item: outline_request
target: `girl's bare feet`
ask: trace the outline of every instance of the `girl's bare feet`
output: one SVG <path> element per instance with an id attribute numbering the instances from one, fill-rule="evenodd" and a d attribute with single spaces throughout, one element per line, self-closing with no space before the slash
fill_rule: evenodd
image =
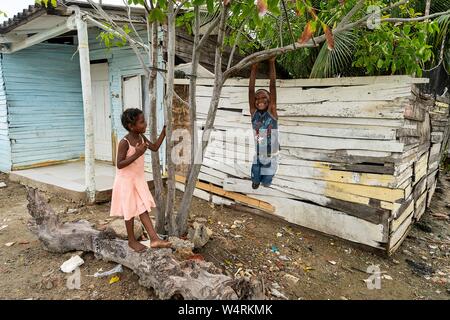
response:
<path id="1" fill-rule="evenodd" d="M 150 244 L 150 247 L 153 248 L 170 248 L 172 245 L 172 243 L 168 241 L 157 239 L 159 240 L 152 240 Z"/>
<path id="2" fill-rule="evenodd" d="M 144 252 L 147 248 L 146 246 L 141 243 L 137 241 L 128 241 L 128 243 L 129 247 L 135 251 L 135 252 L 139 253 Z"/>

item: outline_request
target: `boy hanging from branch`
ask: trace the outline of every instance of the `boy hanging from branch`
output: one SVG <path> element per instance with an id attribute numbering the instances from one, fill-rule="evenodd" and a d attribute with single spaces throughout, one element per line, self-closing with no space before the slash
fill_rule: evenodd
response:
<path id="1" fill-rule="evenodd" d="M 252 188 L 257 189 L 261 183 L 265 188 L 270 186 L 273 178 L 278 168 L 278 153 L 279 149 L 278 134 L 278 119 L 276 107 L 276 81 L 275 56 L 269 60 L 270 88 L 270 92 L 264 89 L 258 89 L 255 93 L 255 84 L 258 67 L 257 63 L 252 65 L 249 88 L 249 104 L 253 131 L 255 139 L 255 143 L 256 153 L 254 157 L 251 170 Z"/>

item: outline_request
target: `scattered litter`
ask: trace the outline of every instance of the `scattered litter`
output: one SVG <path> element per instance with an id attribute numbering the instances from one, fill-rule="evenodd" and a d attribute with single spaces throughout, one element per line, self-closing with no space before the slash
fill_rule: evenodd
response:
<path id="1" fill-rule="evenodd" d="M 234 235 L 234 238 L 241 238 L 244 236 L 240 235 Z"/>
<path id="2" fill-rule="evenodd" d="M 349 299 L 344 296 L 341 296 L 340 299 L 343 300 L 347 300 Z"/>
<path id="3" fill-rule="evenodd" d="M 438 294 L 440 294 L 442 292 L 439 290 L 434 291 Z"/>
<path id="4" fill-rule="evenodd" d="M 425 256 L 421 256 L 421 259 L 426 261 L 427 260 L 429 259 Z"/>
<path id="5" fill-rule="evenodd" d="M 235 220 L 233 223 L 233 225 L 241 225 L 243 222 L 240 220 Z"/>
<path id="6" fill-rule="evenodd" d="M 405 260 L 410 267 L 411 267 L 414 273 L 421 276 L 429 276 L 433 274 L 434 272 L 433 268 L 422 262 L 417 262 L 413 260 L 407 259 Z"/>
<path id="7" fill-rule="evenodd" d="M 283 234 L 279 232 L 275 235 L 278 237 L 278 238 L 283 236 Z"/>
<path id="8" fill-rule="evenodd" d="M 118 276 L 114 276 L 109 280 L 109 284 L 112 284 L 120 281 L 120 278 Z"/>
<path id="9" fill-rule="evenodd" d="M 401 263 L 397 260 L 393 259 L 392 261 L 394 264 L 398 264 Z"/>
<path id="10" fill-rule="evenodd" d="M 97 272 L 92 276 L 97 277 L 104 277 L 112 275 L 116 273 L 120 273 L 123 272 L 123 268 L 121 264 L 118 264 L 118 265 L 111 269 L 111 270 L 103 272 Z M 101 269 L 98 271 L 102 271 Z"/>
<path id="11" fill-rule="evenodd" d="M 288 257 L 284 255 L 280 255 L 279 258 L 280 260 L 285 261 L 289 261 L 292 260 Z"/>
<path id="12" fill-rule="evenodd" d="M 288 283 L 292 285 L 296 285 L 299 281 L 300 280 L 299 278 L 294 276 L 290 274 L 285 274 L 283 277 Z"/>
<path id="13" fill-rule="evenodd" d="M 277 289 L 281 289 L 281 287 L 277 282 L 273 282 L 272 285 L 273 288 Z"/>
<path id="14" fill-rule="evenodd" d="M 282 293 L 276 289 L 272 288 L 271 290 L 271 294 L 276 297 L 278 298 L 282 298 L 287 300 L 288 298 Z"/>
<path id="15" fill-rule="evenodd" d="M 230 228 L 233 229 L 237 228 L 237 226 L 233 224 L 233 226 L 232 224 Z"/>
<path id="16" fill-rule="evenodd" d="M 351 254 L 352 251 L 351 248 L 346 249 L 344 251 L 346 252 L 344 253 Z"/>
<path id="17" fill-rule="evenodd" d="M 67 260 L 60 266 L 60 270 L 65 273 L 70 273 L 74 271 L 77 267 L 81 266 L 84 262 L 84 261 L 80 256 L 76 255 L 77 256 L 72 256 L 71 258 Z"/>
<path id="18" fill-rule="evenodd" d="M 16 243 L 14 242 L 9 242 L 4 244 L 6 245 L 4 246 L 10 247 L 14 245 Z"/>
<path id="19" fill-rule="evenodd" d="M 77 209 L 76 209 L 70 208 L 72 209 L 68 209 L 67 212 L 69 214 L 76 214 L 80 211 Z"/>
<path id="20" fill-rule="evenodd" d="M 336 261 L 331 260 L 327 262 L 331 263 L 329 264 L 336 265 Z"/>
<path id="21" fill-rule="evenodd" d="M 439 246 L 434 245 L 428 245 L 429 248 L 434 250 L 439 248 L 437 247 Z"/>
<path id="22" fill-rule="evenodd" d="M 8 227 L 8 225 L 3 225 L 1 226 L 0 227 L 0 231 Z"/>
<path id="23" fill-rule="evenodd" d="M 306 266 L 302 269 L 306 272 L 314 270 L 314 268 L 309 266 Z"/>
<path id="24" fill-rule="evenodd" d="M 202 217 L 199 217 L 195 218 L 195 221 L 201 223 L 206 223 L 207 221 L 207 219 Z"/>
<path id="25" fill-rule="evenodd" d="M 382 279 L 391 280 L 392 280 L 394 279 L 390 276 L 385 274 L 386 275 L 382 275 Z"/>
<path id="26" fill-rule="evenodd" d="M 280 251 L 279 250 L 275 245 L 272 245 L 271 250 L 271 251 L 275 253 Z"/>
<path id="27" fill-rule="evenodd" d="M 0 182 L 0 188 L 5 188 L 7 186 L 4 182 Z"/>
<path id="28" fill-rule="evenodd" d="M 224 233 L 228 233 L 231 232 L 227 229 L 224 229 L 223 231 Z"/>
<path id="29" fill-rule="evenodd" d="M 430 215 L 439 220 L 448 220 L 449 218 L 450 217 L 446 214 L 438 213 L 434 213 Z"/>

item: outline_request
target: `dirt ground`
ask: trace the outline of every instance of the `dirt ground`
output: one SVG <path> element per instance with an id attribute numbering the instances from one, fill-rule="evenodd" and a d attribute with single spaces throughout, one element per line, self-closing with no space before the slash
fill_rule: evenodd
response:
<path id="1" fill-rule="evenodd" d="M 347 242 L 270 218 L 216 206 L 195 198 L 191 211 L 192 221 L 204 222 L 214 232 L 212 238 L 199 253 L 229 274 L 242 273 L 251 273 L 264 280 L 267 295 L 273 299 L 280 299 L 271 294 L 278 292 L 291 299 L 450 299 L 450 293 L 450 176 L 442 176 L 431 207 L 423 217 L 420 223 L 414 227 L 398 251 L 391 257 L 386 257 L 355 246 Z M 90 253 L 76 252 L 86 261 L 81 267 L 81 285 L 79 290 L 69 290 L 66 285 L 68 276 L 59 270 L 60 265 L 75 253 L 56 254 L 45 251 L 35 236 L 28 231 L 27 224 L 29 217 L 27 211 L 26 188 L 7 179 L 7 175 L 0 174 L 0 180 L 8 185 L 0 190 L 0 299 L 156 299 L 152 291 L 138 285 L 138 277 L 126 268 L 119 275 L 120 281 L 109 284 L 111 277 L 97 278 L 92 276 L 96 271 L 112 269 L 116 264 L 98 260 Z M 109 213 L 109 203 L 92 206 L 84 206 L 61 199 L 54 195 L 47 195 L 53 208 L 67 221 L 86 219 L 101 227 Z M 379 289 L 369 289 L 365 280 L 372 276 L 365 271 L 372 265 L 378 266 L 383 274 Z"/>

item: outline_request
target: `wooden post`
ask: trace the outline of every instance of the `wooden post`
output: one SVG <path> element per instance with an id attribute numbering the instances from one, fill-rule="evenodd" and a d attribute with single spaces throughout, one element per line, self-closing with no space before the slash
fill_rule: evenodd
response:
<path id="1" fill-rule="evenodd" d="M 94 135 L 93 112 L 92 89 L 91 85 L 90 64 L 88 38 L 87 23 L 82 18 L 78 10 L 76 10 L 76 22 L 78 37 L 78 49 L 80 60 L 80 65 L 82 89 L 84 115 L 85 137 L 85 181 L 88 203 L 95 203 L 95 193 L 96 189 L 95 182 L 95 166 Z"/>

